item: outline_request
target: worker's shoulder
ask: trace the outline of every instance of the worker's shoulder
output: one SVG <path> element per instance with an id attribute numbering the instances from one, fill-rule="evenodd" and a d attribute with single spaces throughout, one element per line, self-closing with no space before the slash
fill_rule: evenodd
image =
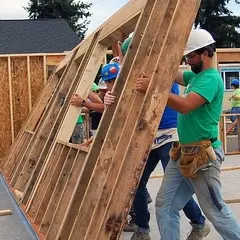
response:
<path id="1" fill-rule="evenodd" d="M 203 72 L 204 73 L 200 75 L 200 78 L 202 78 L 202 80 L 209 81 L 213 83 L 214 85 L 214 83 L 222 85 L 223 84 L 223 80 L 218 70 L 214 68 L 210 68 L 212 69 L 209 69 Z"/>

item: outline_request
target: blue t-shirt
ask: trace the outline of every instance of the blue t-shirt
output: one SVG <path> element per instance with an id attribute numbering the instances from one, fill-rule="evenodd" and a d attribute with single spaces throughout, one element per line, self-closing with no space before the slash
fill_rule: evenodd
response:
<path id="1" fill-rule="evenodd" d="M 166 107 L 163 114 L 159 127 L 159 129 L 163 129 L 176 128 L 177 126 L 177 118 L 178 114 L 177 111 L 176 111 L 172 109 L 167 106 Z M 179 95 L 179 87 L 177 83 L 174 83 L 171 90 L 171 93 L 178 95 Z"/>

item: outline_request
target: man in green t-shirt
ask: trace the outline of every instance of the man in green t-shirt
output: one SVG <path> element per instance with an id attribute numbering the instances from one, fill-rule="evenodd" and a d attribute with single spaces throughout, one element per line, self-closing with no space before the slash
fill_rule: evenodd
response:
<path id="1" fill-rule="evenodd" d="M 231 84 L 231 88 L 233 89 L 233 93 L 230 99 L 232 102 L 232 107 L 231 112 L 232 114 L 236 114 L 240 113 L 240 95 L 239 80 L 237 79 L 232 79 Z M 236 120 L 237 116 L 231 116 L 231 121 L 234 122 Z"/>
<path id="2" fill-rule="evenodd" d="M 167 166 L 161 186 L 156 199 L 156 215 L 161 237 L 161 240 L 180 240 L 180 212 L 192 196 L 195 193 L 202 209 L 209 221 L 211 221 L 218 233 L 226 240 L 240 240 L 240 226 L 223 199 L 220 178 L 220 167 L 224 159 L 224 153 L 221 146 L 221 142 L 218 139 L 218 124 L 222 110 L 223 92 L 223 81 L 217 70 L 213 68 L 213 58 L 215 50 L 215 42 L 210 33 L 202 29 L 196 29 L 191 32 L 185 52 L 187 62 L 191 67 L 192 71 L 184 72 L 179 71 L 176 78 L 177 83 L 186 87 L 184 96 L 178 96 L 170 93 L 167 105 L 178 112 L 178 130 L 181 153 L 173 155 Z M 137 79 L 136 90 L 141 92 L 145 92 L 149 83 L 148 77 L 143 74 Z M 196 172 L 188 177 L 183 170 L 183 166 L 189 169 L 194 162 Z M 194 240 L 203 239 L 204 236 L 195 236 Z M 184 159 L 189 161 L 184 162 L 185 165 L 181 165 Z M 207 142 L 206 149 L 202 146 Z"/>

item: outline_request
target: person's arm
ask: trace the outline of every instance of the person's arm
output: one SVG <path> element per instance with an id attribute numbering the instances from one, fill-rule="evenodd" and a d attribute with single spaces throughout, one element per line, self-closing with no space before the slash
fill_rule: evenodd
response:
<path id="1" fill-rule="evenodd" d="M 112 48 L 112 52 L 114 57 L 119 57 L 119 64 L 121 64 L 123 60 L 123 54 L 121 50 L 121 47 L 119 41 L 115 41 L 114 43 L 113 41 Z"/>
<path id="2" fill-rule="evenodd" d="M 136 90 L 140 92 L 145 93 L 147 90 L 149 84 L 149 80 L 150 81 L 148 77 L 145 73 L 141 73 L 138 78 L 136 82 Z M 175 82 L 179 84 L 180 85 L 185 86 L 186 84 L 183 79 L 183 72 L 180 70 L 178 70 L 175 80 Z"/>
<path id="3" fill-rule="evenodd" d="M 88 108 L 84 107 L 82 109 L 82 113 L 89 114 L 90 112 L 90 110 Z"/>
<path id="4" fill-rule="evenodd" d="M 230 98 L 234 98 L 236 100 L 240 100 L 240 96 L 234 95 Z"/>
<path id="5" fill-rule="evenodd" d="M 206 103 L 206 99 L 199 95 L 199 94 L 192 92 L 185 97 L 183 97 L 170 93 L 169 98 L 167 102 L 167 105 L 171 108 L 183 114 L 187 114 L 203 105 L 204 104 Z"/>
<path id="6" fill-rule="evenodd" d="M 93 92 L 90 92 L 88 98 L 91 102 L 96 103 L 103 103 L 103 102 L 97 94 Z"/>
<path id="7" fill-rule="evenodd" d="M 102 103 L 93 103 L 87 100 L 83 101 L 85 100 L 77 94 L 74 94 L 74 95 L 71 100 L 70 103 L 74 106 L 78 107 L 82 106 L 82 105 L 90 110 L 102 113 L 104 110 L 104 104 Z"/>
<path id="8" fill-rule="evenodd" d="M 90 110 L 102 113 L 104 110 L 104 104 L 102 103 L 94 103 L 90 101 L 86 100 L 84 103 L 84 106 Z"/>
<path id="9" fill-rule="evenodd" d="M 216 95 L 222 89 L 219 86 L 218 80 L 213 77 L 208 75 L 209 76 L 204 76 L 198 79 L 188 92 L 186 92 L 184 97 L 179 96 L 171 93 L 168 100 L 167 105 L 177 111 L 183 114 L 187 114 L 196 109 L 200 107 L 206 103 L 210 103 L 214 100 Z M 186 78 L 188 77 L 187 75 Z"/>
<path id="10" fill-rule="evenodd" d="M 185 86 L 185 83 L 183 79 L 183 71 L 182 70 L 178 70 L 175 80 L 175 82 L 182 86 Z"/>

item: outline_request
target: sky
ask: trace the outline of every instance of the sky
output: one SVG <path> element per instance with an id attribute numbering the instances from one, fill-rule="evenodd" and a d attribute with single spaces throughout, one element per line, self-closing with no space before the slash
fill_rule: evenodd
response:
<path id="1" fill-rule="evenodd" d="M 82 0 L 85 2 L 90 2 L 93 4 L 90 10 L 91 14 L 92 12 L 91 22 L 88 27 L 87 35 L 92 32 L 98 27 L 106 20 L 124 5 L 129 1 L 127 0 Z M 23 6 L 27 6 L 28 1 L 30 0 L 0 0 L 0 19 L 25 19 L 29 18 L 27 13 L 23 8 Z M 231 0 L 230 5 L 229 3 L 229 8 L 235 15 L 240 16 L 240 5 L 238 5 L 234 4 L 234 0 Z"/>

